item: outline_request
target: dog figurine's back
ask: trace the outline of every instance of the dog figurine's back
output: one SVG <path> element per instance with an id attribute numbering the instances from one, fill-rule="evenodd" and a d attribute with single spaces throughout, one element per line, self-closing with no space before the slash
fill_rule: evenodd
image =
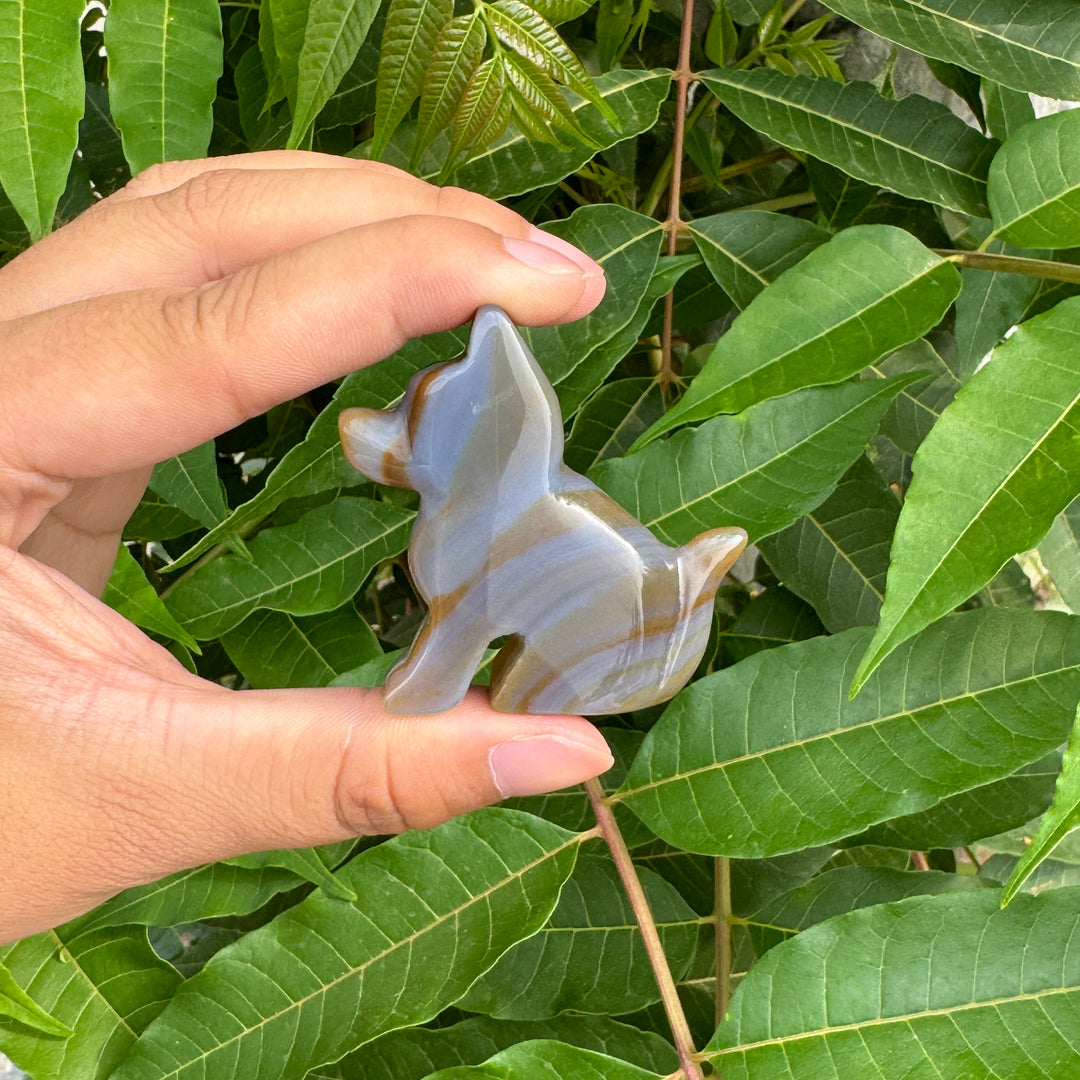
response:
<path id="1" fill-rule="evenodd" d="M 466 357 L 415 375 L 400 405 L 392 410 L 349 409 L 341 413 L 340 428 L 346 455 L 359 470 L 377 482 L 414 489 L 422 496 L 408 555 L 412 576 L 428 608 L 427 617 L 406 658 L 393 669 L 386 682 L 385 705 L 392 714 L 424 714 L 446 710 L 461 701 L 490 641 L 508 635 L 492 667 L 491 703 L 506 712 L 610 714 L 644 707 L 668 699 L 686 683 L 701 658 L 709 635 L 715 590 L 747 542 L 741 528 L 713 529 L 680 548 L 666 546 L 589 480 L 562 463 L 563 435 L 560 410 L 552 387 L 504 311 L 487 305 L 477 312 Z"/>

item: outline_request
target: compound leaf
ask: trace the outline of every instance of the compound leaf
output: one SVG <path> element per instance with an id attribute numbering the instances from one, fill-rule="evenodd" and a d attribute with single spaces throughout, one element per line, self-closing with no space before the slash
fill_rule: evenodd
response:
<path id="1" fill-rule="evenodd" d="M 354 905 L 316 893 L 215 955 L 198 974 L 187 980 L 114 1075 L 116 1080 L 222 1080 L 240 1075 L 299 1080 L 315 1067 L 332 1061 L 389 1030 L 425 1022 L 450 1004 L 513 943 L 536 932 L 545 923 L 575 862 L 578 838 L 542 820 L 509 810 L 487 809 L 470 814 L 425 832 L 409 832 L 361 853 L 338 872 L 339 880 L 360 898 Z"/>
<path id="2" fill-rule="evenodd" d="M 405 116 L 426 83 L 438 93 L 448 93 L 447 76 L 452 74 L 455 67 L 446 65 L 446 47 L 441 54 L 439 48 L 453 15 L 453 0 L 393 0 L 389 9 L 380 49 L 376 96 L 375 131 L 371 152 L 373 157 L 379 158 L 394 131 Z M 464 18 L 471 26 L 479 23 L 478 12 Z"/>

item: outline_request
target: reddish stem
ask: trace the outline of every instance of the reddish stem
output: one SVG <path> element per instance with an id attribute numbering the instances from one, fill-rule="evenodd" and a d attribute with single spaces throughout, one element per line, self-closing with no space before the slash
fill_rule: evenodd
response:
<path id="1" fill-rule="evenodd" d="M 676 82 L 676 107 L 674 131 L 672 168 L 667 219 L 667 255 L 676 253 L 681 220 L 679 207 L 681 196 L 684 143 L 689 83 L 695 78 L 690 65 L 694 0 L 683 0 L 682 20 L 678 64 L 674 74 Z M 672 357 L 673 291 L 665 299 L 664 319 L 661 343 L 661 359 L 660 384 L 666 389 L 675 379 Z"/>
<path id="2" fill-rule="evenodd" d="M 608 847 L 642 935 L 647 955 L 655 977 L 670 1026 L 684 1080 L 704 1080 L 685 1014 L 668 964 L 654 919 L 611 806 L 606 802 L 603 790 L 598 780 L 594 779 L 584 784 L 596 816 L 600 831 Z"/>

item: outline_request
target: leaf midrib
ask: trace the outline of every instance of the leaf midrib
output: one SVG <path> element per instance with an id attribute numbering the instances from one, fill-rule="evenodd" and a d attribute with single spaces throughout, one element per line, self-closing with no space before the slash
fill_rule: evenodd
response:
<path id="1" fill-rule="evenodd" d="M 641 521 L 649 528 L 668 520 L 677 514 L 710 500 L 715 500 L 721 492 L 744 484 L 747 479 L 762 473 L 777 462 L 826 433 L 864 407 L 877 400 L 888 387 L 883 387 L 882 391 L 865 397 L 842 413 L 834 415 L 825 426 L 816 428 L 781 451 L 778 446 L 776 453 L 741 474 L 737 477 L 696 497 L 688 502 L 683 502 L 657 517 Z M 677 466 L 677 460 L 671 464 Z"/>
<path id="2" fill-rule="evenodd" d="M 917 0 L 906 0 L 909 6 L 929 15 L 932 20 L 939 18 L 969 30 L 975 37 L 984 36 L 999 41 L 1011 49 L 1017 48 L 1051 60 L 1069 62 L 1066 57 L 1050 53 L 993 31 L 987 26 L 968 22 L 952 14 L 950 10 L 931 7 Z M 1007 26 L 1014 26 L 1016 23 L 1010 22 Z M 942 36 L 948 37 L 943 32 Z"/>
<path id="3" fill-rule="evenodd" d="M 1080 404 L 1080 389 L 1066 407 L 1061 410 L 1058 418 L 1030 448 L 994 489 L 983 502 L 980 512 L 967 525 L 944 551 L 938 561 L 924 577 L 924 583 L 892 620 L 886 636 L 882 638 L 882 646 L 886 644 L 902 621 L 912 610 L 916 602 L 940 572 L 947 559 L 955 552 L 977 523 L 981 521 L 987 511 L 1001 495 L 1009 483 L 1027 464 L 1047 440 L 1057 432 L 1066 419 Z M 874 655 L 881 655 L 880 646 Z"/>
<path id="4" fill-rule="evenodd" d="M 807 1032 L 803 1032 L 745 1043 L 704 1054 L 705 1060 L 721 1060 L 725 1056 L 760 1048 L 784 1047 L 803 1040 L 821 1038 L 837 1033 L 898 1024 L 908 1025 L 924 1019 L 989 1008 L 997 1009 L 1002 1006 L 1021 1001 L 1041 1001 L 1048 997 L 1055 995 L 1080 993 L 1080 984 L 1062 987 L 1053 987 L 1035 992 L 995 997 L 984 1000 L 916 1012 L 903 1013 L 893 1017 L 881 1017 L 818 1028 Z"/>
<path id="5" fill-rule="evenodd" d="M 253 604 L 256 609 L 265 597 L 284 589 L 291 590 L 311 578 L 319 576 L 329 569 L 357 556 L 367 548 L 384 539 L 396 530 L 408 525 L 415 516 L 413 511 L 412 516 L 404 518 L 387 526 L 379 533 L 367 535 L 363 543 L 327 562 L 322 563 L 306 572 L 274 585 L 257 593 L 245 595 L 243 599 L 216 607 L 188 618 L 187 622 L 213 617 Z M 340 534 L 345 535 L 337 523 L 327 522 L 328 526 L 332 525 Z M 299 539 L 293 542 L 299 544 Z"/>
<path id="6" fill-rule="evenodd" d="M 866 314 L 873 311 L 887 301 L 916 286 L 949 264 L 944 260 L 939 261 L 918 275 L 910 278 L 897 287 L 881 294 L 870 303 L 838 322 L 832 323 L 817 334 L 804 339 L 784 352 L 772 354 L 756 367 L 743 372 L 732 381 L 694 402 L 694 408 L 699 408 L 719 396 L 775 367 L 782 365 L 805 350 L 825 341 L 835 334 L 856 323 L 862 323 Z M 877 359 L 907 343 L 896 346 L 891 346 L 878 355 Z M 723 336 L 718 342 L 713 355 L 722 352 Z M 834 382 L 844 382 L 843 377 Z M 733 347 L 729 343 L 728 352 Z"/>
<path id="7" fill-rule="evenodd" d="M 537 867 L 554 858 L 562 852 L 595 836 L 598 830 L 593 829 L 574 835 L 556 847 L 545 851 L 543 855 L 520 868 L 483 891 L 470 895 L 467 901 L 447 911 L 417 930 L 370 957 L 358 966 L 349 968 L 342 975 L 320 985 L 318 989 L 302 997 L 291 1000 L 288 1006 L 263 1018 L 256 1023 L 223 1041 L 218 1042 L 206 1052 L 179 1063 L 175 1069 L 161 1073 L 155 1080 L 167 1080 L 171 1077 L 179 1077 L 182 1071 L 198 1061 L 203 1061 L 231 1044 L 246 1038 L 258 1030 L 327 993 L 333 988 L 360 973 L 448 921 L 457 917 L 478 902 L 484 900 L 512 881 L 520 879 Z"/>
<path id="8" fill-rule="evenodd" d="M 901 155 L 907 155 L 982 187 L 987 183 L 985 177 L 965 172 L 959 168 L 941 160 L 920 153 L 907 144 L 897 143 L 882 136 L 878 129 L 862 128 L 831 113 L 821 112 L 803 103 L 797 103 L 771 94 L 737 81 L 728 82 L 712 73 L 701 77 L 707 83 L 712 80 L 790 109 L 804 112 L 808 115 L 822 119 L 846 130 L 852 131 L 891 148 Z M 887 106 L 891 106 L 891 112 L 895 112 L 899 102 L 882 99 Z"/>
<path id="9" fill-rule="evenodd" d="M 668 774 L 664 777 L 631 789 L 617 791 L 608 797 L 608 803 L 616 803 L 648 790 L 713 771 L 726 771 L 730 767 L 827 740 L 832 740 L 852 732 L 869 730 L 904 718 L 915 720 L 921 713 L 944 706 L 951 707 L 965 701 L 977 702 L 980 696 L 1026 686 L 1077 668 L 1076 664 L 1064 664 L 1059 667 L 1041 671 L 1019 679 L 930 701 L 920 705 L 914 711 L 898 710 L 855 724 L 769 747 L 757 752 L 749 752 L 692 769 Z M 983 787 L 987 781 L 980 781 L 972 787 Z M 888 739 L 883 739 L 883 744 L 888 745 Z"/>

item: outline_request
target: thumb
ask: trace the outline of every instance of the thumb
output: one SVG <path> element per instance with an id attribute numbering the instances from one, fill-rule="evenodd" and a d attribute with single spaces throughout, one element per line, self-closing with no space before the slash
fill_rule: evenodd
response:
<path id="1" fill-rule="evenodd" d="M 432 827 L 454 816 L 508 797 L 542 793 L 576 784 L 609 769 L 614 761 L 600 733 L 583 718 L 503 714 L 490 709 L 485 692 L 473 690 L 459 707 L 435 716 L 388 716 L 382 708 L 382 691 L 347 688 L 206 693 L 183 725 L 183 743 L 199 748 L 205 765 L 189 798 L 206 804 L 195 815 L 202 822 L 207 809 L 217 824 L 214 837 L 203 836 L 189 857 L 200 862 L 245 851 L 319 844 L 361 834 L 383 834 Z"/>

